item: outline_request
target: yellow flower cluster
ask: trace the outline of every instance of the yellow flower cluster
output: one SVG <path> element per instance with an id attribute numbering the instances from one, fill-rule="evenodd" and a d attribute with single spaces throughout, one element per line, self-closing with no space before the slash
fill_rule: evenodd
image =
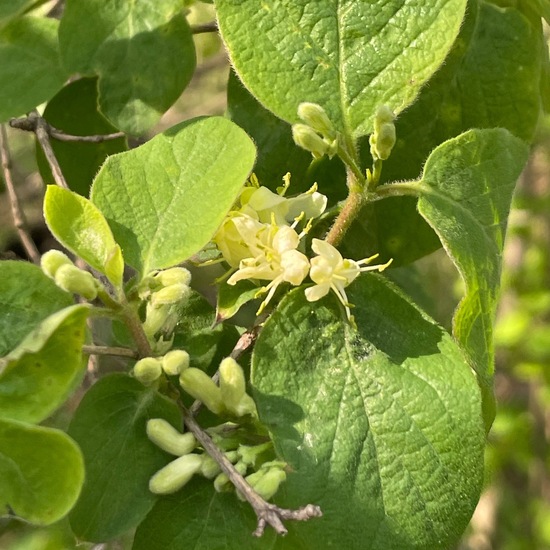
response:
<path id="1" fill-rule="evenodd" d="M 252 279 L 270 282 L 258 291 L 258 295 L 267 294 L 256 314 L 260 314 L 272 298 L 279 285 L 285 282 L 295 286 L 301 285 L 308 275 L 315 284 L 305 290 L 306 299 L 312 302 L 318 300 L 333 290 L 345 308 L 347 317 L 351 320 L 348 300 L 344 289 L 363 271 L 383 270 L 391 263 L 367 266 L 377 255 L 358 262 L 350 259 L 344 259 L 335 247 L 325 241 L 313 238 L 312 249 L 317 255 L 310 260 L 299 248 L 302 237 L 306 234 L 312 219 L 319 217 L 326 208 L 327 198 L 316 190 L 315 185 L 311 190 L 296 197 L 289 198 L 276 194 L 264 187 L 246 187 L 242 193 L 237 207 L 229 213 L 213 239 L 232 272 L 226 283 L 233 285 L 244 279 Z M 309 220 L 302 232 L 298 233 L 295 228 L 302 220 Z M 289 174 L 284 179 L 288 187 Z"/>

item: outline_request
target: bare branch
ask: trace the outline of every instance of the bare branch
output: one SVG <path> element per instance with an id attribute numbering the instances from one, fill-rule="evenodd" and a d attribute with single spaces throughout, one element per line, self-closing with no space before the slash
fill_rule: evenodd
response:
<path id="1" fill-rule="evenodd" d="M 138 358 L 138 354 L 136 351 L 129 348 L 119 347 L 106 346 L 90 345 L 84 345 L 82 349 L 83 353 L 89 355 L 105 355 L 125 357 L 132 358 Z"/>
<path id="2" fill-rule="evenodd" d="M 28 257 L 32 262 L 38 265 L 40 262 L 40 254 L 28 231 L 24 213 L 20 205 L 11 174 L 11 160 L 8 146 L 7 133 L 4 125 L 0 125 L 0 150 L 2 169 L 4 179 L 9 198 L 10 206 L 15 227 L 18 233 L 19 238 Z"/>
<path id="3" fill-rule="evenodd" d="M 214 21 L 204 24 L 195 25 L 191 26 L 191 30 L 192 34 L 199 34 L 204 33 L 217 32 L 218 30 L 218 26 L 216 21 Z"/>
<path id="4" fill-rule="evenodd" d="M 68 134 L 50 124 L 44 119 L 42 119 L 44 128 L 50 137 L 59 141 L 68 142 L 100 143 L 125 137 L 125 132 L 118 132 L 107 134 L 93 135 L 83 136 Z M 10 120 L 10 126 L 25 131 L 36 132 L 36 119 L 29 117 L 24 118 L 15 118 Z"/>
<path id="5" fill-rule="evenodd" d="M 257 527 L 253 534 L 258 537 L 262 536 L 266 525 L 272 526 L 279 535 L 284 535 L 288 532 L 282 520 L 306 521 L 312 518 L 322 516 L 322 512 L 319 506 L 309 504 L 296 510 L 284 509 L 279 507 L 264 500 L 249 484 L 212 440 L 208 434 L 200 427 L 189 410 L 187 410 L 180 401 L 180 406 L 183 412 L 183 419 L 186 426 L 193 434 L 203 448 L 217 463 L 235 487 L 252 506 L 256 514 L 258 521 Z"/>
<path id="6" fill-rule="evenodd" d="M 28 120 L 34 123 L 34 132 L 39 143 L 43 151 L 47 161 L 50 167 L 56 184 L 60 187 L 67 189 L 69 188 L 66 181 L 56 157 L 50 142 L 47 125 L 46 121 L 42 118 L 36 110 L 34 110 L 28 115 Z"/>

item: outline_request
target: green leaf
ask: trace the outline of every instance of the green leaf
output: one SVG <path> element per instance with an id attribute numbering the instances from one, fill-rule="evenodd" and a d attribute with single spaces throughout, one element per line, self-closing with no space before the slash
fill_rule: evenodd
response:
<path id="1" fill-rule="evenodd" d="M 83 78 L 68 84 L 48 102 L 43 114 L 48 123 L 68 134 L 79 136 L 103 135 L 113 133 L 117 131 L 98 110 L 97 78 Z M 117 139 L 104 141 L 97 143 L 51 140 L 51 144 L 64 176 L 70 188 L 84 196 L 89 196 L 92 180 L 107 157 L 127 149 L 126 139 L 122 137 Z M 37 161 L 42 179 L 48 184 L 55 183 L 48 163 L 40 147 L 37 147 Z"/>
<path id="2" fill-rule="evenodd" d="M 259 153 L 253 170 L 260 183 L 274 191 L 282 185 L 282 179 L 287 172 L 291 173 L 291 186 L 288 191 L 289 195 L 305 192 L 316 182 L 320 192 L 328 196 L 330 205 L 346 198 L 347 192 L 345 169 L 343 164 L 337 156 L 332 159 L 326 157 L 313 161 L 310 153 L 296 146 L 293 140 L 290 125 L 277 117 L 257 101 L 246 89 L 232 71 L 228 84 L 228 116 L 245 131 L 253 140 Z"/>
<path id="3" fill-rule="evenodd" d="M 97 542 L 117 537 L 126 531 L 136 527 L 151 509 L 158 497 L 148 490 L 149 478 L 172 459 L 147 439 L 145 429 L 148 418 L 164 418 L 181 430 L 181 419 L 175 404 L 159 394 L 153 389 L 148 389 L 136 380 L 124 374 L 116 373 L 102 378 L 86 393 L 69 427 L 69 433 L 81 446 L 86 467 L 86 479 L 80 499 L 70 515 L 71 526 L 76 535 L 82 539 Z"/>
<path id="4" fill-rule="evenodd" d="M 120 246 L 116 243 L 108 223 L 100 210 L 89 200 L 73 192 L 54 185 L 48 185 L 44 200 L 44 212 L 45 220 L 50 230 L 59 242 L 94 268 L 107 276 L 116 289 L 121 287 L 124 267 L 124 262 Z"/>
<path id="5" fill-rule="evenodd" d="M 168 0 L 112 3 L 106 8 L 103 0 L 68 0 L 60 26 L 59 37 L 63 60 L 69 70 L 89 75 L 94 74 L 99 75 L 99 103 L 101 112 L 116 126 L 130 134 L 140 134 L 155 124 L 180 95 L 191 79 L 196 64 L 194 44 L 190 28 L 182 12 L 181 0 Z"/>
<path id="6" fill-rule="evenodd" d="M 183 548 L 187 550 L 210 550 L 217 548 L 227 550 L 266 550 L 273 547 L 275 536 L 274 531 L 268 529 L 261 539 L 253 538 L 252 533 L 256 526 L 256 518 L 248 503 L 240 502 L 234 493 L 217 493 L 214 489 L 211 481 L 195 478 L 181 491 L 171 496 L 160 499 L 136 531 L 133 550 L 179 550 Z"/>
<path id="7" fill-rule="evenodd" d="M 465 350 L 478 376 L 484 398 L 484 418 L 488 428 L 494 417 L 494 399 L 492 391 L 492 381 L 494 369 L 493 324 L 499 289 L 503 247 L 509 210 L 516 182 L 527 160 L 529 151 L 526 144 L 503 129 L 487 130 L 472 130 L 439 146 L 428 158 L 419 187 L 420 197 L 417 209 L 438 234 L 443 245 L 458 269 L 466 285 L 466 293 L 456 312 L 453 323 L 455 336 Z"/>
<path id="8" fill-rule="evenodd" d="M 383 165 L 382 177 L 385 182 L 417 179 L 428 156 L 436 146 L 472 128 L 504 127 L 521 139 L 532 140 L 539 118 L 541 99 L 539 88 L 541 73 L 542 30 L 539 22 L 531 22 L 515 8 L 503 9 L 483 1 L 470 1 L 461 31 L 445 63 L 420 93 L 416 102 L 396 119 L 397 142 L 390 157 Z M 408 197 L 396 197 L 389 200 L 375 203 L 371 212 L 364 212 L 352 227 L 345 250 L 349 257 L 363 258 L 371 252 L 363 245 L 368 242 L 384 258 L 393 258 L 395 266 L 409 263 L 430 253 L 440 247 L 439 241 L 417 212 L 414 200 Z M 369 166 L 371 161 L 368 140 L 362 142 L 363 166 Z"/>
<path id="9" fill-rule="evenodd" d="M 40 268 L 30 263 L 17 261 L 1 261 L 0 266 L 0 309 L 2 313 L 0 317 L 0 358 L 18 345 L 24 337 L 40 324 L 49 315 L 74 303 L 73 296 L 57 287 L 53 281 L 43 273 Z"/>
<path id="10" fill-rule="evenodd" d="M 143 275 L 154 269 L 171 267 L 187 259 L 200 250 L 211 238 L 235 200 L 254 164 L 255 148 L 250 139 L 240 128 L 228 120 L 220 117 L 211 117 L 192 120 L 173 127 L 136 149 L 109 158 L 99 173 L 92 188 L 91 199 L 105 215 L 122 250 L 126 261 Z"/>
<path id="11" fill-rule="evenodd" d="M 288 171 L 292 174 L 292 186 L 288 193 L 295 193 L 295 185 L 299 185 L 304 179 L 312 160 L 311 154 L 307 151 L 296 146 L 292 138 L 291 128 L 289 124 L 275 116 L 258 102 L 244 87 L 235 74 L 231 71 L 228 84 L 227 97 L 229 118 L 246 131 L 248 135 L 252 137 L 258 150 L 258 156 L 254 171 L 262 185 L 275 189 L 282 185 L 282 179 Z"/>
<path id="12" fill-rule="evenodd" d="M 238 334 L 234 326 L 219 323 L 215 325 L 216 317 L 213 307 L 204 297 L 194 291 L 185 303 L 177 309 L 178 320 L 175 330 L 174 347 L 187 350 L 190 355 L 191 366 L 213 373 L 218 367 L 220 361 L 230 353 L 238 338 Z"/>
<path id="13" fill-rule="evenodd" d="M 84 468 L 81 452 L 73 440 L 64 433 L 55 429 L 33 426 L 11 420 L 0 419 L 0 508 L 9 506 L 16 515 L 34 524 L 45 525 L 51 524 L 63 517 L 73 506 L 80 492 L 84 478 Z"/>
<path id="14" fill-rule="evenodd" d="M 233 285 L 228 285 L 225 281 L 219 284 L 217 298 L 217 310 L 216 321 L 221 322 L 234 316 L 243 305 L 254 299 L 260 288 L 260 287 L 249 280 L 242 280 Z"/>
<path id="15" fill-rule="evenodd" d="M 85 340 L 86 324 L 89 308 L 84 305 L 73 305 L 51 315 L 39 324 L 11 353 L 0 359 L 0 416 L 26 422 L 37 423 L 45 419 L 67 399 L 81 379 L 85 370 L 85 363 L 82 357 L 82 347 Z"/>
<path id="16" fill-rule="evenodd" d="M 57 37 L 58 22 L 52 19 L 26 16 L 13 21 L 0 30 L 0 83 L 0 122 L 4 122 L 12 117 L 22 115 L 53 96 L 62 86 L 68 75 L 60 65 Z"/>
<path id="17" fill-rule="evenodd" d="M 37 0 L 0 0 L 0 26 L 2 26 L 25 11 L 29 7 Z"/>
<path id="18" fill-rule="evenodd" d="M 270 428 L 278 454 L 289 463 L 294 473 L 289 474 L 281 506 L 320 505 L 324 517 L 291 527 L 306 548 L 344 548 L 352 550 L 448 549 L 459 539 L 477 503 L 482 485 L 484 436 L 482 425 L 480 397 L 474 374 L 454 340 L 380 276 L 364 274 L 348 288 L 350 301 L 356 306 L 354 310 L 358 332 L 346 322 L 341 306 L 333 294 L 317 303 L 308 303 L 301 288 L 288 295 L 265 325 L 254 350 L 252 381 L 260 418 Z"/>
<path id="19" fill-rule="evenodd" d="M 227 0 L 216 5 L 220 30 L 229 52 L 234 68 L 244 83 L 261 102 L 278 116 L 291 123 L 297 121 L 297 108 L 300 102 L 308 101 L 320 104 L 340 131 L 355 138 L 371 133 L 375 110 L 384 103 L 398 113 L 414 100 L 421 87 L 441 65 L 457 34 L 465 11 L 466 0 L 432 0 L 427 7 L 425 0 L 399 0 L 360 2 L 353 0 L 268 0 L 258 4 L 257 0 Z"/>

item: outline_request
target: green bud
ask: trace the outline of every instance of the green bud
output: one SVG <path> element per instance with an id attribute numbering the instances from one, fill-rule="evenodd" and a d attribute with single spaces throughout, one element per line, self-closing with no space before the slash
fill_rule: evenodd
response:
<path id="1" fill-rule="evenodd" d="M 202 463 L 202 456 L 197 454 L 187 454 L 176 459 L 160 470 L 150 479 L 149 484 L 150 491 L 156 494 L 168 494 L 176 492 L 180 489 L 200 470 Z"/>
<path id="2" fill-rule="evenodd" d="M 190 294 L 190 288 L 188 285 L 180 283 L 176 283 L 160 289 L 151 295 L 151 304 L 155 307 L 162 305 L 171 305 L 181 301 Z"/>
<path id="3" fill-rule="evenodd" d="M 369 141 L 371 148 L 371 154 L 374 159 L 386 160 L 390 155 L 396 140 L 396 136 L 395 125 L 392 123 L 385 123 L 380 128 L 378 133 L 375 133 L 370 136 Z"/>
<path id="4" fill-rule="evenodd" d="M 273 450 L 273 445 L 271 441 L 258 445 L 252 446 L 244 445 L 240 445 L 237 452 L 241 458 L 242 462 L 249 466 L 254 467 L 259 456 L 265 452 Z"/>
<path id="5" fill-rule="evenodd" d="M 220 467 L 216 461 L 208 455 L 203 455 L 203 462 L 200 471 L 201 475 L 208 479 L 212 479 L 220 474 L 221 470 Z"/>
<path id="6" fill-rule="evenodd" d="M 177 456 L 182 456 L 191 453 L 198 444 L 193 434 L 189 432 L 182 434 L 169 423 L 165 420 L 160 418 L 155 419 L 150 419 L 147 423 L 146 432 L 149 439 L 164 451 Z"/>
<path id="7" fill-rule="evenodd" d="M 221 393 L 224 404 L 229 411 L 235 414 L 235 410 L 246 392 L 246 383 L 243 371 L 239 364 L 231 357 L 224 358 L 219 366 L 220 386 Z"/>
<path id="8" fill-rule="evenodd" d="M 66 291 L 80 295 L 88 300 L 94 300 L 97 296 L 100 283 L 95 279 L 91 273 L 80 269 L 74 265 L 67 263 L 58 267 L 56 271 L 54 280 L 59 287 Z"/>
<path id="9" fill-rule="evenodd" d="M 329 146 L 311 127 L 304 124 L 294 124 L 292 127 L 292 133 L 294 141 L 298 146 L 308 151 L 310 151 L 315 158 L 321 158 L 329 152 Z"/>
<path id="10" fill-rule="evenodd" d="M 302 120 L 309 126 L 324 137 L 330 140 L 336 139 L 337 134 L 332 123 L 324 110 L 319 104 L 304 102 L 298 106 L 298 117 Z"/>
<path id="11" fill-rule="evenodd" d="M 166 353 L 162 359 L 162 368 L 167 375 L 171 376 L 175 376 L 181 374 L 181 372 L 189 367 L 190 361 L 190 357 L 187 351 L 181 350 L 172 350 Z"/>
<path id="12" fill-rule="evenodd" d="M 386 160 L 390 155 L 396 140 L 396 134 L 394 121 L 395 115 L 387 105 L 383 105 L 378 108 L 374 121 L 374 131 L 369 140 L 371 148 L 371 154 L 374 159 Z"/>
<path id="13" fill-rule="evenodd" d="M 374 125 L 375 131 L 379 131 L 380 127 L 384 124 L 393 123 L 395 119 L 395 116 L 392 110 L 387 105 L 383 105 L 378 108 L 375 116 Z"/>
<path id="14" fill-rule="evenodd" d="M 151 357 L 147 357 L 137 361 L 133 369 L 133 373 L 136 379 L 137 379 L 143 384 L 147 386 L 151 385 L 154 382 L 162 375 L 162 369 L 161 362 L 159 359 Z"/>
<path id="15" fill-rule="evenodd" d="M 263 469 L 248 476 L 245 479 L 264 500 L 269 500 L 275 495 L 281 485 L 286 479 L 286 475 L 285 471 L 278 467 L 274 467 L 266 470 Z"/>
<path id="16" fill-rule="evenodd" d="M 214 487 L 217 492 L 223 492 L 227 491 L 231 489 L 231 484 L 227 475 L 222 472 L 215 478 L 213 483 Z"/>
<path id="17" fill-rule="evenodd" d="M 50 250 L 43 254 L 40 261 L 41 267 L 44 273 L 49 277 L 53 279 L 57 271 L 61 266 L 66 265 L 74 265 L 70 258 L 65 254 L 58 250 Z"/>
<path id="18" fill-rule="evenodd" d="M 147 336 L 151 338 L 165 325 L 170 313 L 170 306 L 166 305 L 162 305 L 158 307 L 153 306 L 149 301 L 146 307 L 146 317 L 142 326 Z"/>
<path id="19" fill-rule="evenodd" d="M 197 368 L 187 368 L 180 374 L 179 382 L 182 388 L 189 394 L 196 399 L 200 400 L 209 410 L 216 414 L 220 414 L 225 410 L 220 389 L 205 372 Z"/>
<path id="20" fill-rule="evenodd" d="M 170 286 L 174 284 L 181 284 L 189 286 L 191 279 L 191 273 L 186 269 L 182 267 L 175 267 L 158 272 L 154 277 L 155 281 L 159 282 L 161 286 L 165 287 Z"/>
<path id="21" fill-rule="evenodd" d="M 253 399 L 249 394 L 244 394 L 238 404 L 230 411 L 234 414 L 239 417 L 250 415 L 257 418 L 258 416 L 256 405 Z"/>

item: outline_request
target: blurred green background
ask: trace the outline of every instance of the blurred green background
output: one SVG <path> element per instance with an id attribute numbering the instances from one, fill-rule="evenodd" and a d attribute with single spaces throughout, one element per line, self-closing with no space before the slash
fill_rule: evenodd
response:
<path id="1" fill-rule="evenodd" d="M 496 329 L 497 360 L 495 385 L 499 412 L 490 434 L 486 455 L 486 487 L 470 525 L 458 550 L 550 550 L 550 116 L 542 120 L 529 163 L 519 183 L 510 220 L 504 258 L 503 285 Z M 193 81 L 176 104 L 162 119 L 155 131 L 160 131 L 182 120 L 200 115 L 221 114 L 225 111 L 225 95 L 229 66 L 216 36 L 210 34 L 197 36 L 198 67 Z M 13 175 L 32 235 L 42 252 L 52 247 L 53 242 L 44 225 L 41 212 L 43 185 L 37 171 L 33 137 L 21 132 L 8 130 Z M 449 329 L 453 309 L 460 298 L 461 286 L 455 270 L 441 250 L 414 264 L 414 277 L 428 292 L 422 302 L 436 319 Z M 0 550 L 56 550 L 73 548 L 103 550 L 116 550 L 131 547 L 131 539 L 98 545 L 74 543 L 65 521 L 47 529 L 32 529 L 17 521 L 0 519 Z M 24 253 L 18 243 L 4 186 L 0 177 L 0 259 L 24 258 Z M 211 9 L 204 5 L 189 16 L 192 23 L 209 22 L 214 17 Z"/>

